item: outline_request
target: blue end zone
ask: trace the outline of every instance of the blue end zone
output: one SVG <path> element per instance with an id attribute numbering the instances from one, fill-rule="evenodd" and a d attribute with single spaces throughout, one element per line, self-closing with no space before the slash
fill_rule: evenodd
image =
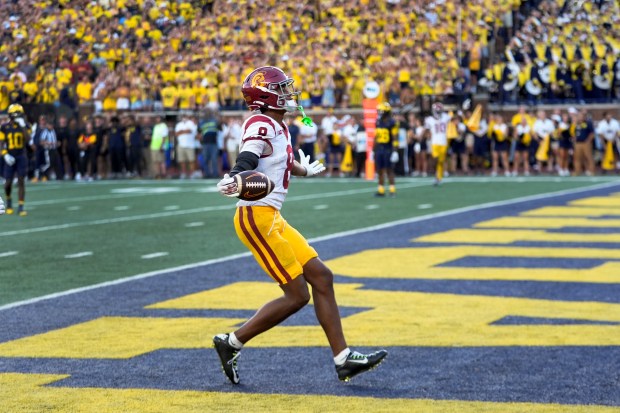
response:
<path id="1" fill-rule="evenodd" d="M 469 256 L 440 264 L 436 267 L 465 267 L 472 268 L 481 267 L 504 268 L 554 268 L 577 269 L 589 269 L 594 268 L 603 264 L 610 260 L 582 258 L 550 258 L 528 257 L 497 257 L 475 256 Z"/>
<path id="2" fill-rule="evenodd" d="M 239 360 L 242 383 L 238 386 L 231 386 L 219 369 L 217 357 L 212 350 L 163 350 L 126 360 L 12 359 L 8 365 L 5 359 L 0 359 L 0 371 L 13 371 L 35 373 L 66 373 L 72 376 L 51 385 L 56 387 L 145 388 L 226 392 L 335 395 L 386 398 L 411 398 L 580 404 L 591 403 L 616 406 L 620 404 L 620 392 L 615 391 L 620 367 L 620 349 L 616 347 L 499 347 L 491 348 L 391 347 L 389 356 L 381 367 L 370 374 L 364 375 L 347 385 L 337 383 L 329 349 L 322 348 L 289 349 L 285 348 L 259 349 L 247 347 Z M 358 348 L 362 351 L 372 351 L 367 348 Z"/>
<path id="3" fill-rule="evenodd" d="M 619 376 L 620 366 L 620 346 L 581 346 L 549 347 L 530 346 L 466 347 L 389 347 L 390 354 L 381 368 L 346 385 L 337 382 L 331 353 L 327 347 L 273 348 L 254 348 L 249 344 L 239 360 L 242 385 L 233 387 L 224 378 L 215 352 L 210 349 L 161 350 L 124 360 L 33 358 L 0 357 L 0 372 L 54 373 L 69 374 L 69 378 L 53 383 L 58 387 L 132 388 L 287 394 L 320 394 L 385 398 L 412 398 L 512 402 L 528 402 L 620 406 Z M 150 304 L 222 286 L 235 281 L 269 281 L 250 257 L 236 260 L 169 273 L 0 311 L 0 342 L 26 337 L 106 316 L 225 317 L 250 317 L 254 311 L 236 310 L 157 310 L 144 308 Z M 620 283 L 579 283 L 561 282 L 395 279 L 377 279 L 344 277 L 336 275 L 336 282 L 364 284 L 363 289 L 515 297 L 564 301 L 589 301 L 603 303 L 620 303 Z M 399 225 L 394 227 L 318 242 L 313 245 L 325 260 L 370 249 L 389 248 L 409 248 L 424 244 L 409 242 L 415 237 L 456 228 L 471 228 L 475 223 L 548 205 L 563 205 L 572 200 L 589 196 L 602 196 L 619 190 L 615 187 L 472 211 Z M 495 326 L 572 324 L 619 325 L 602 321 L 566 319 L 534 318 L 511 315 L 495 321 Z M 317 325 L 312 307 L 307 307 L 287 321 L 287 325 Z M 590 268 L 599 264 L 600 260 L 580 260 L 563 260 L 574 268 Z M 495 260 L 490 263 L 486 257 L 480 263 L 497 267 L 515 265 L 515 261 Z M 341 307 L 344 317 L 366 311 L 366 308 Z M 539 269 L 545 262 L 528 258 L 524 263 Z M 473 257 L 455 261 L 460 265 L 471 265 Z M 579 227 L 566 232 L 591 232 Z M 591 233 L 608 233 L 603 229 L 597 229 Z M 356 348 L 361 351 L 374 349 Z"/>

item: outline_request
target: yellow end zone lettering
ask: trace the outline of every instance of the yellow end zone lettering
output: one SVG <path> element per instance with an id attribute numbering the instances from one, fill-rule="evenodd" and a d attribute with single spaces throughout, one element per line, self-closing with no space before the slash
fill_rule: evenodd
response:
<path id="1" fill-rule="evenodd" d="M 496 229 L 474 229 L 467 228 L 463 229 L 457 229 L 431 234 L 413 239 L 412 241 L 417 242 L 455 243 L 476 244 L 509 244 L 520 241 L 545 242 L 564 242 L 587 243 L 620 243 L 620 234 L 597 233 L 593 234 L 585 233 L 560 233 L 548 232 L 544 230 L 528 229 L 516 229 L 512 230 Z"/>
<path id="2" fill-rule="evenodd" d="M 551 216 L 560 217 L 558 216 L 589 217 L 616 216 L 620 216 L 620 208 L 600 207 L 590 207 L 568 206 L 550 206 L 534 209 L 521 214 L 525 216 Z"/>
<path id="3" fill-rule="evenodd" d="M 599 219 L 577 218 L 563 218 L 518 216 L 520 217 L 504 217 L 485 221 L 475 225 L 476 227 L 487 228 L 535 228 L 558 229 L 568 227 L 581 227 L 604 228 L 620 228 L 620 219 L 607 219 L 603 220 Z"/>
<path id="4" fill-rule="evenodd" d="M 596 207 L 613 207 L 620 208 L 620 193 L 615 193 L 608 197 L 592 197 L 580 199 L 570 202 L 569 201 L 569 205 L 579 206 Z"/>
<path id="5" fill-rule="evenodd" d="M 450 246 L 441 247 L 393 248 L 365 251 L 328 261 L 327 264 L 336 274 L 351 277 L 420 279 L 491 280 L 520 280 L 612 283 L 620 282 L 620 262 L 607 262 L 597 267 L 588 269 L 540 268 L 451 267 L 439 265 L 470 256 L 495 257 L 581 258 L 620 260 L 620 251 L 611 249 L 552 248 L 490 246 Z"/>
<path id="6" fill-rule="evenodd" d="M 339 305 L 347 307 L 367 307 L 371 309 L 343 318 L 343 325 L 351 346 L 503 346 L 620 345 L 620 325 L 493 325 L 506 316 L 514 316 L 620 322 L 620 304 L 569 302 L 533 299 L 374 290 L 364 289 L 362 284 L 337 284 L 336 289 Z M 165 348 L 211 348 L 211 337 L 216 333 L 229 331 L 243 319 L 195 318 L 157 318 L 106 317 L 38 335 L 0 344 L 0 357 L 126 358 Z M 326 346 L 326 340 L 320 326 L 279 326 L 252 341 L 253 347 L 293 347 Z M 241 306 L 248 291 L 266 292 L 267 288 L 278 289 L 273 283 L 238 283 L 205 292 L 204 296 L 229 294 L 231 298 L 227 306 L 234 308 Z M 178 308 L 184 308 L 184 297 L 177 300 Z M 175 301 L 167 301 L 166 308 L 174 308 Z M 210 309 L 209 302 L 204 300 L 202 308 Z"/>

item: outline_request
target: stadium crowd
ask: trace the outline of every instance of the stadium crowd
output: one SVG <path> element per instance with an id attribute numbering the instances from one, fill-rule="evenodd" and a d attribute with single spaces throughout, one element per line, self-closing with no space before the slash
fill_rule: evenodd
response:
<path id="1" fill-rule="evenodd" d="M 266 64 L 278 65 L 291 74 L 304 92 L 300 98 L 304 106 L 360 107 L 364 85 L 371 79 L 381 83 L 384 99 L 394 105 L 412 104 L 419 95 L 439 95 L 458 100 L 479 89 L 479 80 L 499 101 L 550 99 L 610 99 L 618 97 L 614 86 L 617 81 L 619 43 L 617 1 L 582 2 L 550 0 L 473 0 L 466 2 L 405 0 L 349 2 L 338 0 L 304 2 L 244 1 L 62 0 L 58 1 L 22 0 L 4 2 L 0 15 L 2 24 L 0 54 L 0 113 L 10 104 L 35 102 L 70 106 L 93 104 L 96 111 L 218 109 L 243 109 L 238 87 L 250 68 Z M 612 84 L 604 94 L 593 80 L 599 74 Z M 544 87 L 535 97 L 527 93 L 528 80 Z"/>

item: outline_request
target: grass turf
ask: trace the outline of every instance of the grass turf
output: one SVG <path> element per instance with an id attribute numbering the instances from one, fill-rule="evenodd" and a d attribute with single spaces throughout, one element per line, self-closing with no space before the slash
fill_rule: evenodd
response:
<path id="1" fill-rule="evenodd" d="M 0 286 L 0 305 L 138 274 L 216 258 L 246 251 L 235 235 L 232 221 L 234 202 L 215 193 L 215 181 L 107 181 L 90 184 L 68 182 L 28 185 L 27 192 L 28 217 L 7 216 L 0 219 Z M 614 178 L 560 179 L 556 178 L 506 179 L 454 179 L 437 188 L 430 185 L 431 180 L 399 179 L 397 198 L 374 198 L 376 183 L 361 180 L 339 179 L 293 180 L 283 211 L 285 218 L 308 238 L 312 238 L 423 215 L 491 202 L 588 186 L 609 181 Z"/>

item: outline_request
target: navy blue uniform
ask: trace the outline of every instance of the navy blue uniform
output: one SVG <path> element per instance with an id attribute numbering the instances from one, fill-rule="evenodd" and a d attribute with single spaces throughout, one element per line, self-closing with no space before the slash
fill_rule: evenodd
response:
<path id="1" fill-rule="evenodd" d="M 399 126 L 397 122 L 390 117 L 386 118 L 382 117 L 377 120 L 375 132 L 374 145 L 374 153 L 376 168 L 377 170 L 391 168 L 390 157 L 392 152 L 398 149 L 398 132 Z"/>
<path id="2" fill-rule="evenodd" d="M 20 125 L 12 121 L 0 125 L 0 148 L 2 155 L 7 153 L 15 158 L 15 162 L 12 166 L 5 163 L 4 170 L 4 176 L 6 180 L 12 180 L 16 173 L 18 177 L 25 177 L 28 171 L 27 144 L 28 134 Z"/>

